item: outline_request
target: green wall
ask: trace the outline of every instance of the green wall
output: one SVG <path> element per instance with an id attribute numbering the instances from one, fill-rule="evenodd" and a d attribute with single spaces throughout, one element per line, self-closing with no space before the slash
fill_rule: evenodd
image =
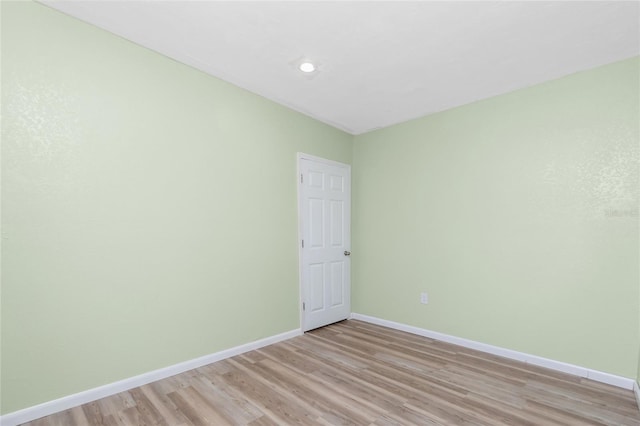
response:
<path id="1" fill-rule="evenodd" d="M 628 377 L 635 377 L 638 367 L 639 283 L 638 185 L 639 143 L 639 60 L 634 58 L 356 137 L 354 150 L 353 195 L 353 311 Z M 429 305 L 418 303 L 421 290 L 429 292 Z"/>
<path id="2" fill-rule="evenodd" d="M 6 413 L 299 327 L 296 174 L 296 152 L 300 151 L 351 164 L 352 136 L 36 3 L 2 2 L 2 208 L 2 413 Z"/>

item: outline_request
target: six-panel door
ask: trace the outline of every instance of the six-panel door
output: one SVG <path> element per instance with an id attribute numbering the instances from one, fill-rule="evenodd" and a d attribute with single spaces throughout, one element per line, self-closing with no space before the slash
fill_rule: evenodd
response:
<path id="1" fill-rule="evenodd" d="M 301 206 L 302 238 L 304 245 L 302 249 L 301 264 L 302 271 L 303 329 L 305 331 L 348 318 L 350 311 L 350 168 L 346 165 L 301 159 Z"/>

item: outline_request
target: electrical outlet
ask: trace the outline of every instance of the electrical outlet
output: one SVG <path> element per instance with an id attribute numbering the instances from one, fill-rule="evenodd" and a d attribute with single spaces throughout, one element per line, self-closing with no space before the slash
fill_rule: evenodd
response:
<path id="1" fill-rule="evenodd" d="M 428 294 L 426 292 L 422 292 L 420 296 L 420 302 L 423 304 L 428 304 Z"/>

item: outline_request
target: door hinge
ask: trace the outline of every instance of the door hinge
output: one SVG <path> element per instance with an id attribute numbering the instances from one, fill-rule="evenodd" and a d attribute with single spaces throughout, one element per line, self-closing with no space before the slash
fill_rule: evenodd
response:
<path id="1" fill-rule="evenodd" d="M 303 183 L 303 174 L 301 174 L 301 183 Z"/>
<path id="2" fill-rule="evenodd" d="M 303 249 L 304 247 L 304 240 L 302 240 L 302 244 L 301 245 Z"/>
<path id="3" fill-rule="evenodd" d="M 303 303 L 303 311 L 307 310 L 306 309 L 306 306 L 304 301 Z"/>

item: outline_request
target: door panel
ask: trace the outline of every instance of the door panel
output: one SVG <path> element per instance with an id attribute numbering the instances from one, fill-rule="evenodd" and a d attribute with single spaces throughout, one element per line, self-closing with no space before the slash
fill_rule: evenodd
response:
<path id="1" fill-rule="evenodd" d="M 308 200 L 309 208 L 309 216 L 308 220 L 309 226 L 309 247 L 319 249 L 324 248 L 324 200 L 311 198 Z"/>
<path id="2" fill-rule="evenodd" d="M 313 313 L 324 309 L 324 288 L 325 284 L 324 271 L 324 264 L 313 264 L 309 266 L 310 276 L 309 285 L 310 289 L 309 294 L 309 308 Z"/>
<path id="3" fill-rule="evenodd" d="M 303 304 L 302 327 L 305 331 L 348 318 L 350 314 L 350 258 L 344 253 L 350 251 L 350 166 L 338 163 L 301 157 L 299 161 L 300 177 L 300 194 L 301 264 L 301 292 Z"/>
<path id="4" fill-rule="evenodd" d="M 332 200 L 330 203 L 331 221 L 330 225 L 331 229 L 331 245 L 334 247 L 342 247 L 344 243 L 343 239 L 344 229 L 343 201 Z"/>
<path id="5" fill-rule="evenodd" d="M 331 283 L 332 287 L 331 296 L 331 306 L 333 307 L 342 305 L 344 302 L 344 298 L 343 296 L 345 283 L 344 282 L 344 262 L 333 262 L 330 264 L 331 274 Z"/>

